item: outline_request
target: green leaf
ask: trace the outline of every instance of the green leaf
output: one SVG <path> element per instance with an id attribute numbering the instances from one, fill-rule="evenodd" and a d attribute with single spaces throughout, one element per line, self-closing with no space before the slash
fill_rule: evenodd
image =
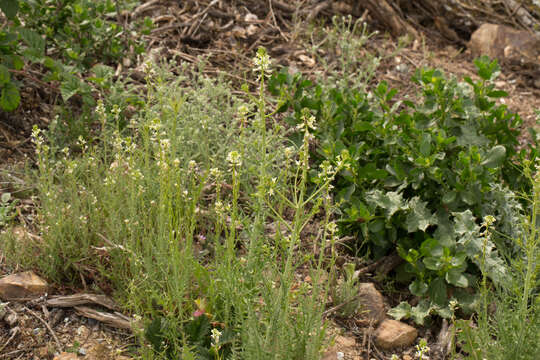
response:
<path id="1" fill-rule="evenodd" d="M 27 28 L 19 28 L 19 33 L 22 39 L 26 44 L 29 48 L 24 54 L 29 57 L 31 61 L 40 61 L 44 55 L 45 51 L 45 41 L 42 36 L 35 32 Z"/>
<path id="2" fill-rule="evenodd" d="M 494 98 L 508 97 L 508 93 L 502 90 L 494 90 L 487 93 L 488 98 L 489 97 Z"/>
<path id="3" fill-rule="evenodd" d="M 495 168 L 499 166 L 504 162 L 506 155 L 506 148 L 502 145 L 498 145 L 494 147 L 493 147 L 488 153 L 485 159 L 485 160 L 480 164 L 489 168 Z"/>
<path id="4" fill-rule="evenodd" d="M 11 20 L 15 18 L 19 9 L 19 1 L 17 0 L 0 0 L 0 8 L 4 13 L 7 18 Z"/>
<path id="5" fill-rule="evenodd" d="M 409 318 L 411 315 L 411 311 L 412 309 L 410 304 L 406 302 L 401 302 L 399 305 L 393 308 L 388 311 L 388 315 L 392 316 L 394 319 L 399 320 Z"/>
<path id="6" fill-rule="evenodd" d="M 61 94 L 64 101 L 68 101 L 71 97 L 78 93 L 81 87 L 81 81 L 75 76 L 71 74 L 64 74 L 63 79 L 60 85 Z"/>
<path id="7" fill-rule="evenodd" d="M 375 163 L 370 163 L 360 169 L 359 170 L 359 177 L 361 178 L 374 179 L 383 179 L 387 177 L 388 175 L 387 171 L 383 169 L 379 169 L 377 168 Z"/>
<path id="8" fill-rule="evenodd" d="M 413 295 L 417 296 L 421 296 L 425 294 L 428 289 L 428 285 L 424 282 L 418 279 L 414 280 L 409 286 L 409 289 Z"/>
<path id="9" fill-rule="evenodd" d="M 443 268 L 443 264 L 440 258 L 436 257 L 425 257 L 423 260 L 423 262 L 428 269 L 431 270 L 437 271 Z"/>
<path id="10" fill-rule="evenodd" d="M 451 269 L 446 273 L 445 278 L 448 283 L 458 287 L 466 288 L 469 284 L 467 278 L 460 269 L 457 269 L 453 268 L 455 269 Z"/>
<path id="11" fill-rule="evenodd" d="M 457 192 L 453 191 L 447 191 L 449 192 L 445 192 L 442 198 L 442 202 L 447 205 L 450 204 L 455 201 L 455 200 L 457 196 Z"/>
<path id="12" fill-rule="evenodd" d="M 433 235 L 440 245 L 447 248 L 453 248 L 456 242 L 455 239 L 455 234 L 454 225 L 449 219 L 448 215 L 439 210 L 436 215 L 437 217 L 437 228 Z"/>
<path id="13" fill-rule="evenodd" d="M 444 252 L 443 248 L 435 238 L 428 238 L 424 241 L 423 241 L 420 247 L 420 253 L 425 257 L 430 257 L 439 258 L 443 256 Z"/>
<path id="14" fill-rule="evenodd" d="M 399 210 L 404 210 L 408 208 L 407 204 L 403 198 L 402 194 L 397 192 L 387 192 L 385 193 L 378 189 L 368 193 L 366 196 L 366 201 L 384 209 L 388 219 Z"/>
<path id="15" fill-rule="evenodd" d="M 16 70 L 20 70 L 24 67 L 24 63 L 20 56 L 16 55 L 12 55 L 10 58 L 14 69 Z"/>
<path id="16" fill-rule="evenodd" d="M 470 294 L 467 290 L 459 288 L 455 288 L 453 294 L 458 302 L 461 309 L 467 314 L 477 311 L 479 304 L 479 298 L 478 294 Z"/>
<path id="17" fill-rule="evenodd" d="M 442 305 L 446 303 L 447 299 L 447 287 L 444 279 L 440 278 L 435 278 L 437 279 L 432 280 L 429 286 L 428 292 L 432 301 L 437 304 Z"/>
<path id="18" fill-rule="evenodd" d="M 455 217 L 454 222 L 455 220 L 455 230 L 459 235 L 472 234 L 476 234 L 479 228 L 475 222 L 475 218 L 470 210 L 466 210 L 462 212 L 454 212 L 453 214 Z"/>
<path id="19" fill-rule="evenodd" d="M 7 67 L 3 65 L 0 65 L 0 85 L 3 85 L 10 82 L 10 75 L 9 71 Z"/>
<path id="20" fill-rule="evenodd" d="M 441 317 L 447 319 L 449 319 L 454 315 L 452 311 L 449 306 L 445 306 L 441 307 L 438 306 L 434 307 L 434 309 L 435 313 Z"/>
<path id="21" fill-rule="evenodd" d="M 422 136 L 420 143 L 419 150 L 422 155 L 422 156 L 427 157 L 431 154 L 431 135 L 428 133 L 424 133 Z"/>
<path id="22" fill-rule="evenodd" d="M 20 95 L 18 89 L 13 83 L 9 82 L 10 83 L 5 84 L 1 91 L 0 102 L 0 106 L 3 110 L 8 111 L 12 111 L 16 109 L 19 105 L 20 101 Z"/>
<path id="23" fill-rule="evenodd" d="M 430 315 L 431 311 L 433 308 L 432 304 L 427 300 L 424 299 L 419 302 L 417 306 L 413 307 L 411 310 L 411 316 L 414 322 L 420 325 L 424 324 L 426 318 Z"/>
<path id="24" fill-rule="evenodd" d="M 375 128 L 369 122 L 365 121 L 359 121 L 354 123 L 353 128 L 354 131 L 362 132 L 365 131 L 373 131 Z"/>
<path id="25" fill-rule="evenodd" d="M 411 211 L 408 214 L 406 220 L 406 228 L 409 233 L 417 231 L 417 230 L 426 231 L 427 227 L 437 222 L 434 220 L 436 220 L 428 208 L 426 207 L 427 203 L 422 201 L 421 201 L 419 197 L 415 197 L 410 200 L 408 206 Z"/>

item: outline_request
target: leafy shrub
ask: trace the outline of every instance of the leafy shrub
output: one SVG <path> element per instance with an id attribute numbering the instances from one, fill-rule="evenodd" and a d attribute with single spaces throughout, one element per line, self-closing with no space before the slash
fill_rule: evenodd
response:
<path id="1" fill-rule="evenodd" d="M 395 250 L 407 262 L 398 270 L 401 280 L 410 282 L 409 289 L 415 295 L 425 299 L 413 310 L 404 303 L 394 313 L 397 317 L 414 316 L 419 322 L 433 310 L 444 316 L 451 316 L 448 306 L 450 295 L 459 299 L 463 307 L 472 300 L 462 289 L 476 285 L 480 255 L 487 253 L 486 268 L 490 278 L 499 285 L 507 279 L 505 264 L 494 243 L 481 236 L 482 217 L 491 214 L 495 216 L 499 230 L 503 230 L 508 237 L 520 233 L 521 206 L 512 191 L 525 189 L 529 186 L 515 160 L 536 156 L 536 148 L 517 151 L 519 130 L 521 119 L 495 100 L 507 94 L 495 89 L 492 82 L 498 74 L 497 62 L 481 58 L 475 61 L 480 79 L 476 81 L 466 77 L 464 82 L 446 78 L 440 70 L 419 69 L 412 80 L 421 88 L 420 101 L 394 101 L 397 92 L 382 81 L 372 92 L 323 87 L 301 77 L 281 72 L 270 80 L 270 91 L 288 98 L 279 111 L 293 110 L 287 118 L 292 125 L 298 123 L 304 107 L 316 112 L 318 127 L 313 154 L 318 164 L 326 162 L 333 164 L 348 158 L 349 166 L 336 178 L 334 194 L 341 205 L 341 229 L 343 233 L 354 234 L 358 240 L 355 245 L 378 257 Z"/>
<path id="2" fill-rule="evenodd" d="M 117 23 L 117 17 L 120 10 L 117 6 L 118 2 L 107 0 L 94 1 L 86 0 L 34 0 L 22 3 L 20 12 L 25 21 L 25 27 L 43 35 L 48 45 L 48 55 L 58 59 L 66 65 L 74 66 L 82 70 L 90 68 L 97 63 L 103 63 L 107 64 L 124 57 L 129 46 L 133 46 L 136 52 L 141 54 L 144 49 L 143 43 L 125 35 L 130 30 Z M 134 23 L 137 28 L 140 24 Z M 146 19 L 146 25 L 150 25 Z"/>
<path id="3" fill-rule="evenodd" d="M 83 77 L 90 69 L 125 57 L 128 48 L 133 48 L 137 54 L 144 50 L 144 43 L 126 35 L 128 30 L 116 22 L 116 13 L 120 10 L 113 1 L 62 0 L 37 0 L 20 2 L 15 0 L 0 2 L 0 8 L 9 20 L 7 26 L 0 30 L 0 108 L 6 111 L 13 111 L 19 106 L 20 96 L 17 83 L 12 77 L 10 72 L 22 70 L 26 62 L 41 65 L 45 75 L 43 81 L 59 81 L 62 100 L 66 101 L 78 94 L 86 105 L 95 105 L 92 94 L 93 88 Z M 135 23 L 135 27 L 145 33 L 151 25 L 151 21 L 146 18 L 142 24 Z"/>

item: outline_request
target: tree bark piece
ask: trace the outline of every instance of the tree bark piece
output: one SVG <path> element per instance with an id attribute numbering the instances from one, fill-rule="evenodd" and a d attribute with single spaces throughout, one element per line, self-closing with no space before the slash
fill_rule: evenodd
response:
<path id="1" fill-rule="evenodd" d="M 131 329 L 132 319 L 118 313 L 110 314 L 112 313 L 103 312 L 89 307 L 83 306 L 75 306 L 74 308 L 78 314 L 85 317 L 94 319 L 112 327 L 126 329 Z"/>
<path id="2" fill-rule="evenodd" d="M 111 310 L 117 310 L 118 308 L 116 304 L 108 297 L 104 295 L 93 294 L 85 293 L 80 293 L 82 294 L 77 294 L 65 296 L 55 296 L 50 298 L 46 301 L 46 305 L 52 307 L 72 307 L 82 305 L 91 304 L 95 304 L 100 305 Z"/>

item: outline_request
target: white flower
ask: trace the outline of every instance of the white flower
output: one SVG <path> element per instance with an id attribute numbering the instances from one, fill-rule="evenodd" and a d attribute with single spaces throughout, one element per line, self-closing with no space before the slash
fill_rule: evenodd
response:
<path id="1" fill-rule="evenodd" d="M 231 151 L 227 156 L 227 160 L 232 167 L 237 167 L 241 166 L 242 162 L 241 155 L 236 151 Z"/>
<path id="2" fill-rule="evenodd" d="M 211 337 L 213 346 L 217 346 L 218 342 L 219 343 L 222 332 L 221 332 L 215 328 L 211 330 Z"/>
<path id="3" fill-rule="evenodd" d="M 271 67 L 271 61 L 266 51 L 263 47 L 260 47 L 255 58 L 254 57 L 253 62 L 255 66 L 253 70 L 254 71 L 261 74 L 265 76 L 269 76 L 271 72 L 270 65 Z"/>
<path id="4" fill-rule="evenodd" d="M 242 105 L 238 107 L 237 111 L 239 116 L 243 118 L 248 114 L 249 110 L 249 109 L 246 105 Z"/>
<path id="5" fill-rule="evenodd" d="M 495 216 L 494 218 L 492 215 L 488 215 L 484 217 L 484 224 L 485 222 L 486 226 L 490 226 L 494 223 L 496 222 Z"/>

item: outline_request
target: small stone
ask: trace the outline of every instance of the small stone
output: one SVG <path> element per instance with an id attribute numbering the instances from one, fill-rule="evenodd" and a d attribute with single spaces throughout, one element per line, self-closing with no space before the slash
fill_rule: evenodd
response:
<path id="1" fill-rule="evenodd" d="M 373 283 L 359 283 L 359 300 L 361 304 L 361 310 L 362 322 L 368 325 L 377 326 L 384 318 L 386 313 L 384 303 L 384 299 L 382 295 L 375 287 Z"/>
<path id="2" fill-rule="evenodd" d="M 399 321 L 387 319 L 381 323 L 375 334 L 376 338 L 375 339 L 378 346 L 386 350 L 394 349 L 395 348 L 409 346 L 414 342 L 418 334 L 415 328 Z"/>
<path id="3" fill-rule="evenodd" d="M 0 298 L 4 300 L 14 300 L 22 298 L 37 297 L 43 294 L 47 291 L 48 286 L 47 282 L 31 271 L 9 275 L 1 279 L 0 280 Z"/>
<path id="4" fill-rule="evenodd" d="M 55 356 L 53 360 L 75 360 L 79 359 L 77 355 L 73 353 L 63 352 L 62 353 L 56 356 Z"/>
<path id="5" fill-rule="evenodd" d="M 15 312 L 10 312 L 4 317 L 4 321 L 11 327 L 13 327 L 17 325 L 18 321 L 19 321 L 18 316 Z"/>
<path id="6" fill-rule="evenodd" d="M 404 354 L 406 355 L 403 355 L 402 359 L 405 360 L 413 360 L 413 359 L 410 355 Z"/>

